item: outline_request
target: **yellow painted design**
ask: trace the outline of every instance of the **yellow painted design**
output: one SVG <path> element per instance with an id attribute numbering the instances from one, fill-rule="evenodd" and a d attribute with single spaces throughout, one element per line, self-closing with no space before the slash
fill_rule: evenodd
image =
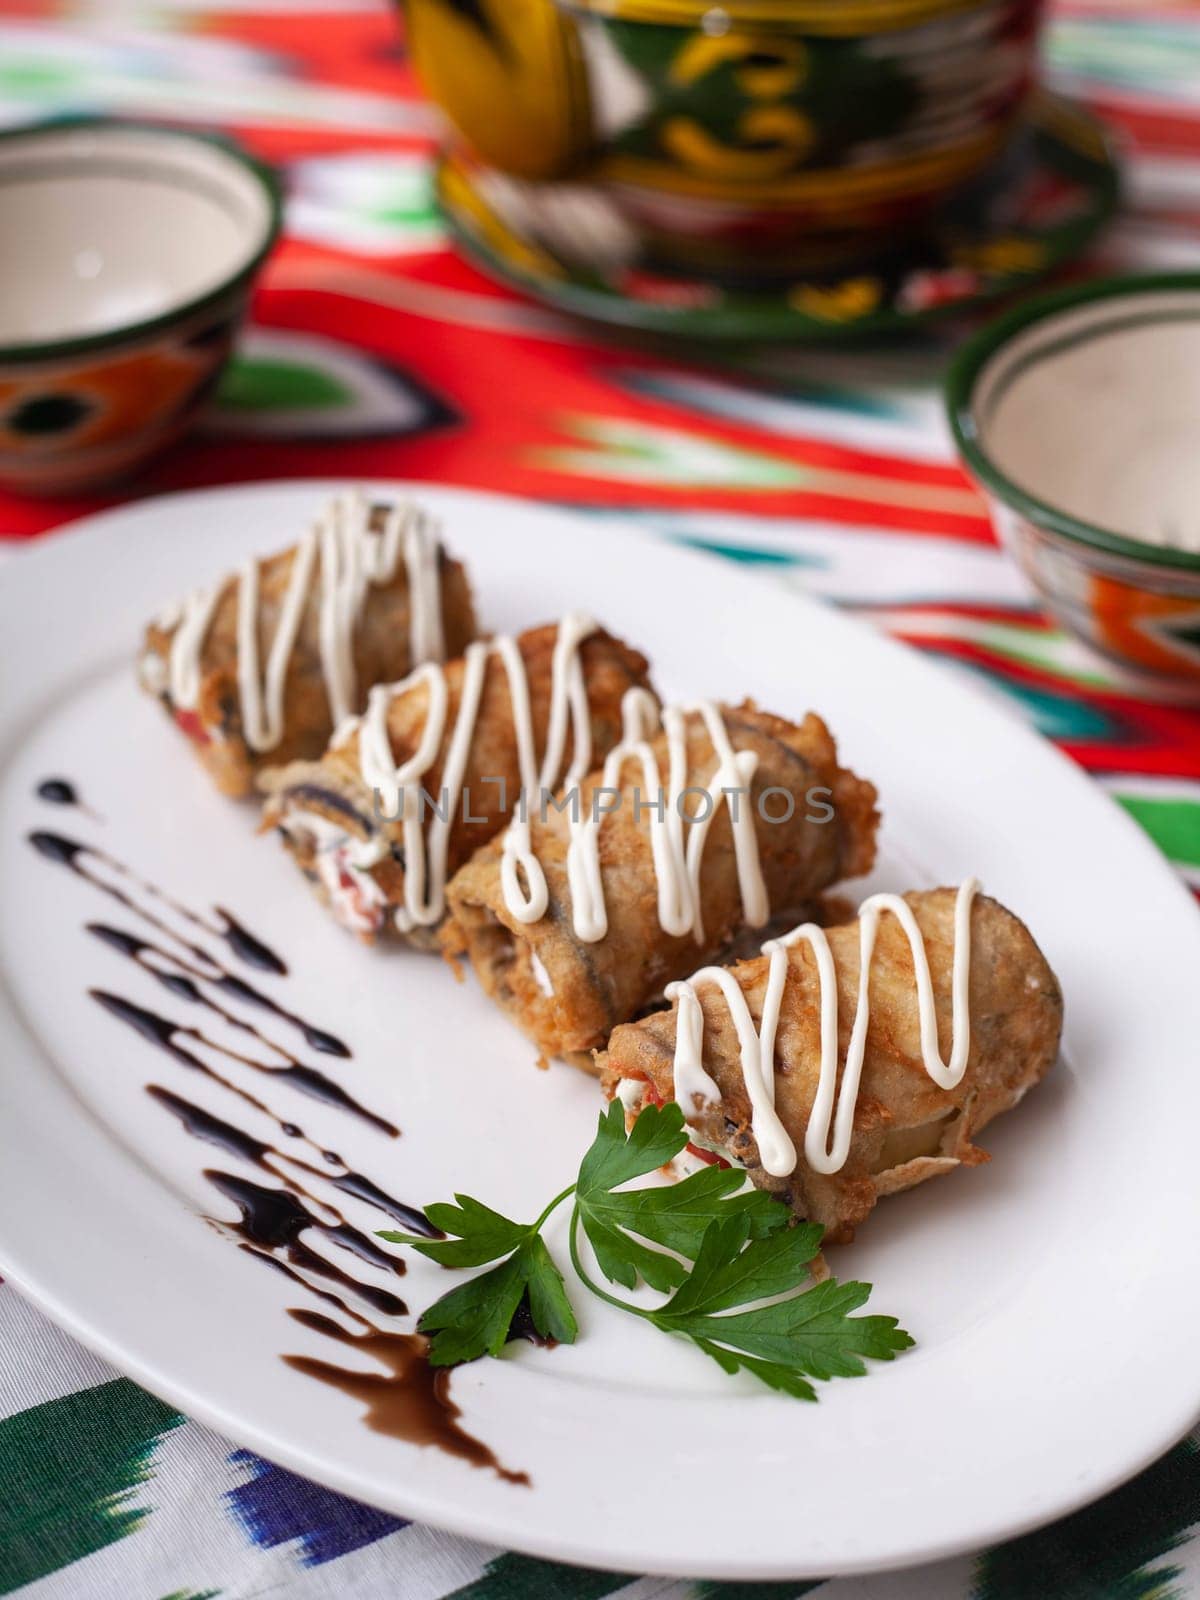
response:
<path id="1" fill-rule="evenodd" d="M 425 86 L 479 155 L 498 169 L 526 178 L 547 178 L 566 174 L 587 148 L 590 137 L 587 81 L 573 22 L 549 0 L 476 0 L 475 17 L 445 0 L 405 0 L 409 50 Z"/>
<path id="2" fill-rule="evenodd" d="M 567 274 L 561 263 L 541 247 L 519 236 L 487 203 L 459 165 L 447 161 L 439 172 L 439 198 L 489 249 L 516 271 L 526 276 L 565 279 Z"/>
<path id="3" fill-rule="evenodd" d="M 735 64 L 738 85 L 749 98 L 775 100 L 794 92 L 804 80 L 807 70 L 807 51 L 799 39 L 778 38 L 765 41 L 758 35 L 731 33 L 716 36 L 694 33 L 687 36 L 670 69 L 670 81 L 688 87 L 724 65 Z M 764 54 L 775 59 L 759 60 Z"/>
<path id="4" fill-rule="evenodd" d="M 1081 115 L 1068 103 L 1055 96 L 1041 95 L 1035 100 L 1030 118 L 1034 125 L 1045 130 L 1090 161 L 1105 164 L 1111 159 L 1109 144 L 1102 127 L 1089 117 Z"/>
<path id="5" fill-rule="evenodd" d="M 809 204 L 842 213 L 858 206 L 910 198 L 926 192 L 939 191 L 971 176 L 998 150 L 1009 135 L 1009 125 L 1002 124 L 943 149 L 862 167 L 812 170 L 747 181 L 746 175 L 718 179 L 711 167 L 697 171 L 683 170 L 680 166 L 624 153 L 607 156 L 597 164 L 597 175 L 604 181 L 633 184 L 688 196 L 732 201 L 744 205 L 784 203 Z"/>
<path id="6" fill-rule="evenodd" d="M 788 300 L 795 309 L 807 316 L 827 322 L 850 322 L 870 314 L 877 309 L 882 299 L 883 286 L 879 278 L 860 276 L 827 286 L 797 284 L 789 291 Z"/>
<path id="7" fill-rule="evenodd" d="M 995 238 L 956 245 L 950 251 L 952 262 L 957 266 L 983 273 L 1009 275 L 1035 272 L 1042 269 L 1047 259 L 1047 250 L 1043 241 L 1017 236 L 1000 236 Z"/>
<path id="8" fill-rule="evenodd" d="M 804 156 L 814 140 L 811 122 L 796 108 L 780 105 L 753 107 L 739 118 L 738 132 L 746 147 L 725 144 L 693 119 L 681 117 L 669 119 L 662 130 L 661 143 L 674 160 L 695 174 L 722 182 L 771 179 L 789 172 Z"/>
<path id="9" fill-rule="evenodd" d="M 721 0 L 720 7 L 736 26 L 767 25 L 826 36 L 852 37 L 910 27 L 967 11 L 985 9 L 992 0 Z M 698 26 L 706 13 L 715 9 L 712 0 L 569 0 L 574 8 L 628 20 Z"/>
<path id="10" fill-rule="evenodd" d="M 722 67 L 734 65 L 737 84 L 746 99 L 756 102 L 737 119 L 737 143 L 727 144 L 695 118 L 681 115 L 666 119 L 660 137 L 662 147 L 674 160 L 693 173 L 720 181 L 764 180 L 781 176 L 801 163 L 815 141 L 811 120 L 798 108 L 783 101 L 799 87 L 806 73 L 807 54 L 801 42 L 771 39 L 767 44 L 753 34 L 733 33 L 711 37 L 699 32 L 686 35 L 669 71 L 672 82 L 691 87 Z"/>

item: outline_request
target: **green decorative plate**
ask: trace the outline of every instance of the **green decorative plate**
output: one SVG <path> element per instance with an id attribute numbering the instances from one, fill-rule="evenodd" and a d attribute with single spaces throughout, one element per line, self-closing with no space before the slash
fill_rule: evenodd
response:
<path id="1" fill-rule="evenodd" d="M 487 168 L 459 149 L 442 154 L 436 188 L 445 219 L 466 250 L 486 271 L 562 310 L 608 324 L 699 339 L 777 339 L 809 341 L 903 330 L 1026 287 L 1080 252 L 1115 208 L 1119 186 L 1117 161 L 1106 128 L 1079 105 L 1043 94 L 1001 161 L 902 246 L 887 255 L 829 267 L 807 266 L 792 280 L 765 288 L 745 287 L 659 266 L 611 197 L 596 185 L 522 182 Z"/>

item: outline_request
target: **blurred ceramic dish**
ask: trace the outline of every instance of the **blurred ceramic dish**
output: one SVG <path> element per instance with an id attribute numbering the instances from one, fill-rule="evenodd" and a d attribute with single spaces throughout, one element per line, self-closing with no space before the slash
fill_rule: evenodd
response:
<path id="1" fill-rule="evenodd" d="M 0 475 L 0 484 L 33 494 L 72 493 L 129 473 L 179 434 L 210 392 L 226 360 L 255 275 L 279 231 L 279 197 L 268 173 L 225 142 L 148 127 L 88 120 L 47 124 L 0 134 Z"/>
<path id="2" fill-rule="evenodd" d="M 823 252 L 853 249 L 864 232 L 913 227 L 996 158 L 1028 102 L 1041 0 L 731 0 L 719 8 L 694 0 L 481 0 L 466 8 L 438 0 L 407 0 L 409 38 L 417 68 L 478 159 L 522 179 L 570 178 L 598 183 L 628 222 L 648 237 L 657 258 L 677 269 L 756 282 L 790 274 L 799 243 L 816 237 Z"/>
<path id="3" fill-rule="evenodd" d="M 570 0 L 588 75 L 598 145 L 594 177 L 663 263 L 735 282 L 761 284 L 791 275 L 798 249 L 815 240 L 819 251 L 853 254 L 866 234 L 907 234 L 997 158 L 1016 126 L 1029 98 L 1041 0 L 896 0 L 891 4 L 809 4 L 807 0 L 735 0 L 718 10 L 694 0 Z"/>
<path id="4" fill-rule="evenodd" d="M 467 250 L 491 273 L 561 309 L 602 322 L 700 339 L 823 339 L 904 329 L 1026 285 L 1079 252 L 1113 210 L 1118 192 L 1117 168 L 1103 128 L 1081 108 L 1045 96 L 1035 103 L 1028 126 L 999 166 L 884 262 L 868 256 L 858 266 L 803 270 L 771 290 L 747 290 L 663 269 L 646 254 L 646 242 L 592 185 L 524 183 L 481 165 L 461 151 L 444 156 L 437 179 L 442 212 Z"/>
<path id="5" fill-rule="evenodd" d="M 400 0 L 404 12 L 407 49 L 426 91 L 442 108 L 475 153 L 497 169 L 528 180 L 566 176 L 584 160 L 592 143 L 590 93 L 577 30 L 551 0 L 478 0 L 470 5 L 444 0 Z"/>
<path id="6" fill-rule="evenodd" d="M 1200 273 L 1105 280 L 1052 293 L 1023 304 L 980 332 L 958 355 L 947 381 L 950 423 L 965 461 L 985 492 L 998 533 L 1056 617 L 1121 666 L 1200 689 Z"/>

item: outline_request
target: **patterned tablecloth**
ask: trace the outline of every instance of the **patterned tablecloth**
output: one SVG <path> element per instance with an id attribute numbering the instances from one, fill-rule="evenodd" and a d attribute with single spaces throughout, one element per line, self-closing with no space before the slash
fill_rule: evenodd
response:
<path id="1" fill-rule="evenodd" d="M 47 9 L 30 0 L 0 4 L 0 122 L 15 123 L 66 110 L 118 113 L 226 128 L 288 173 L 287 237 L 268 268 L 249 331 L 206 427 L 138 483 L 138 494 L 231 480 L 300 475 L 417 477 L 508 491 L 587 508 L 602 539 L 605 518 L 636 518 L 665 537 L 713 549 L 858 612 L 1002 696 L 1092 772 L 1146 828 L 1200 893 L 1200 716 L 1127 692 L 1040 612 L 993 541 L 982 505 L 953 459 L 934 387 L 951 336 L 849 355 L 775 349 L 748 360 L 688 364 L 597 341 L 487 282 L 448 249 L 431 202 L 429 161 L 437 119 L 416 91 L 393 15 L 375 0 L 115 1 Z M 1160 1597 L 1200 1593 L 1200 1454 L 1189 1440 L 1124 1489 L 1061 1524 L 996 1549 L 894 1577 L 756 1586 L 623 1577 L 558 1567 L 410 1525 L 297 1478 L 192 1423 L 72 1343 L 5 1286 L 0 1294 L 0 1592 L 119 1600 L 258 1595 L 539 1600 L 543 1597 L 800 1595 L 819 1587 L 830 1599 Z M 1200 266 L 1200 8 L 1159 0 L 1067 0 L 1048 34 L 1049 71 L 1059 87 L 1092 103 L 1118 128 L 1127 151 L 1129 204 L 1092 259 L 1102 267 Z M 15 542 L 95 506 L 0 499 L 0 534 Z"/>

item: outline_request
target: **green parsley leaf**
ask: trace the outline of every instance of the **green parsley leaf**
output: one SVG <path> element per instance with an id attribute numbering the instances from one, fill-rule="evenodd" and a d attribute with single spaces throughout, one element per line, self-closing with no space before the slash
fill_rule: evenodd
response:
<path id="1" fill-rule="evenodd" d="M 525 1290 L 526 1282 L 519 1251 L 498 1266 L 469 1280 L 434 1302 L 418 1320 L 418 1330 L 431 1336 L 429 1359 L 432 1365 L 453 1365 L 473 1360 L 486 1354 L 497 1356 L 507 1341 L 512 1322 Z"/>
<path id="2" fill-rule="evenodd" d="M 627 1134 L 623 1107 L 617 1101 L 600 1117 L 596 1137 L 581 1164 L 577 1182 L 555 1197 L 532 1224 L 517 1223 L 465 1194 L 426 1209 L 430 1220 L 449 1237 L 437 1240 L 393 1231 L 379 1236 L 409 1246 L 447 1267 L 468 1268 L 497 1264 L 448 1292 L 425 1311 L 417 1327 L 430 1338 L 430 1361 L 441 1367 L 499 1354 L 512 1336 L 513 1320 L 524 1303 L 541 1337 L 572 1344 L 579 1331 L 563 1278 L 540 1233 L 552 1211 L 574 1192 L 570 1241 L 572 1261 L 582 1282 L 597 1296 L 663 1330 L 689 1339 L 728 1374 L 745 1370 L 765 1385 L 797 1399 L 816 1400 L 815 1380 L 863 1375 L 866 1359 L 889 1360 L 914 1342 L 892 1317 L 854 1315 L 869 1297 L 870 1285 L 830 1280 L 803 1289 L 823 1234 L 819 1225 L 796 1223 L 789 1208 L 763 1192 L 747 1188 L 743 1172 L 709 1166 L 671 1187 L 623 1188 L 672 1160 L 689 1142 L 679 1105 L 645 1108 Z M 627 1304 L 590 1279 L 579 1254 L 577 1231 L 582 1224 L 604 1277 L 632 1289 L 641 1280 L 669 1298 L 656 1308 Z"/>
<path id="3" fill-rule="evenodd" d="M 534 1235 L 523 1248 L 530 1313 L 535 1328 L 540 1335 L 561 1344 L 574 1343 L 578 1332 L 578 1325 L 567 1295 L 563 1278 L 540 1235 Z"/>
<path id="4" fill-rule="evenodd" d="M 765 1362 L 741 1354 L 737 1355 L 697 1336 L 694 1340 L 698 1347 L 715 1360 L 727 1374 L 734 1375 L 740 1370 L 746 1370 L 766 1385 L 795 1398 L 814 1402 L 818 1399 L 817 1392 L 811 1383 L 797 1373 L 775 1363 Z"/>
<path id="5" fill-rule="evenodd" d="M 864 1375 L 866 1370 L 862 1357 L 888 1361 L 915 1342 L 890 1316 L 855 1317 L 849 1314 L 867 1301 L 871 1285 L 853 1281 L 842 1283 L 832 1277 L 789 1299 L 736 1315 L 687 1319 L 686 1331 L 699 1331 L 716 1341 L 769 1361 L 777 1361 L 818 1379 Z"/>
<path id="6" fill-rule="evenodd" d="M 765 1193 L 748 1188 L 744 1172 L 710 1166 L 671 1186 L 620 1190 L 617 1186 L 661 1167 L 684 1149 L 689 1139 L 680 1107 L 675 1103 L 643 1109 L 629 1134 L 625 1132 L 623 1107 L 615 1100 L 599 1121 L 597 1137 L 581 1164 L 575 1204 L 602 1273 L 608 1280 L 632 1289 L 640 1279 L 663 1293 L 682 1285 L 689 1274 L 677 1257 L 695 1258 L 709 1225 L 720 1218 L 744 1217 L 750 1236 L 763 1239 L 790 1224 L 791 1210 Z"/>
<path id="7" fill-rule="evenodd" d="M 823 1229 L 814 1224 L 796 1224 L 761 1239 L 750 1239 L 750 1219 L 745 1213 L 713 1221 L 707 1228 L 689 1277 L 661 1313 L 676 1316 L 697 1314 L 711 1315 L 751 1301 L 767 1299 L 793 1290 L 808 1277 L 808 1265 L 818 1253 Z"/>
<path id="8" fill-rule="evenodd" d="M 789 1225 L 791 1210 L 763 1191 L 747 1188 L 744 1171 L 712 1165 L 705 1167 L 681 1181 L 665 1187 L 602 1192 L 588 1195 L 580 1201 L 586 1216 L 630 1231 L 694 1261 L 708 1225 L 719 1217 L 739 1215 L 746 1217 L 752 1238 L 763 1238 Z"/>
<path id="9" fill-rule="evenodd" d="M 865 1374 L 864 1358 L 888 1360 L 914 1342 L 892 1317 L 850 1315 L 868 1300 L 870 1285 L 830 1279 L 786 1298 L 776 1298 L 798 1288 L 819 1243 L 821 1229 L 804 1224 L 759 1240 L 750 1240 L 744 1216 L 710 1223 L 692 1272 L 668 1302 L 648 1314 L 657 1327 L 689 1337 L 728 1372 L 743 1368 L 770 1386 L 801 1398 L 815 1398 L 808 1380 Z"/>
<path id="10" fill-rule="evenodd" d="M 455 1288 L 431 1305 L 419 1319 L 417 1330 L 431 1336 L 429 1359 L 432 1365 L 456 1365 L 485 1355 L 498 1356 L 510 1337 L 512 1321 L 527 1294 L 531 1318 L 539 1334 L 562 1343 L 573 1343 L 578 1331 L 562 1277 L 540 1235 L 533 1234 L 503 1263 Z"/>
<path id="11" fill-rule="evenodd" d="M 378 1236 L 391 1242 L 410 1245 L 423 1255 L 446 1267 L 469 1268 L 499 1259 L 516 1249 L 531 1232 L 531 1225 L 516 1223 L 469 1196 L 456 1194 L 456 1205 L 437 1203 L 425 1207 L 425 1213 L 432 1225 L 444 1233 L 458 1237 L 437 1240 L 395 1231 L 382 1231 Z"/>
<path id="12" fill-rule="evenodd" d="M 425 1208 L 431 1223 L 452 1237 L 436 1240 L 394 1231 L 382 1231 L 379 1236 L 392 1242 L 410 1245 L 428 1258 L 450 1268 L 471 1268 L 499 1260 L 499 1264 L 447 1293 L 427 1309 L 418 1322 L 418 1330 L 431 1336 L 430 1359 L 434 1365 L 454 1365 L 486 1355 L 497 1356 L 510 1338 L 513 1319 L 524 1300 L 537 1333 L 560 1343 L 573 1343 L 578 1330 L 562 1276 L 541 1237 L 540 1228 L 554 1207 L 573 1191 L 569 1189 L 555 1199 L 533 1224 L 517 1223 L 467 1195 L 457 1193 L 454 1204 L 438 1203 Z"/>
<path id="13" fill-rule="evenodd" d="M 584 1157 L 579 1170 L 577 1193 L 580 1198 L 611 1189 L 665 1165 L 686 1147 L 688 1139 L 681 1108 L 673 1101 L 661 1107 L 648 1106 L 640 1113 L 631 1131 L 626 1134 L 624 1105 L 615 1098 L 600 1116 L 596 1138 Z"/>

